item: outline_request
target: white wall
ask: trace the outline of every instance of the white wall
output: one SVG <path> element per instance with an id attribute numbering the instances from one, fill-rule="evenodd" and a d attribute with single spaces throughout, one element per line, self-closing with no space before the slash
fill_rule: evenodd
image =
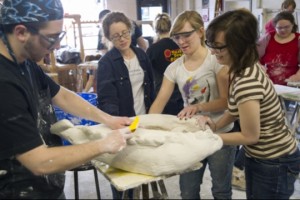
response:
<path id="1" fill-rule="evenodd" d="M 282 5 L 283 0 L 260 0 L 261 2 L 261 6 L 262 8 L 275 9 L 280 9 L 281 7 L 281 3 Z M 297 4 L 297 8 L 300 9 L 300 0 L 295 0 L 296 4 Z"/>
<path id="2" fill-rule="evenodd" d="M 137 20 L 137 11 L 136 0 L 106 0 L 106 3 L 107 9 L 123 12 L 127 17 L 133 20 Z"/>

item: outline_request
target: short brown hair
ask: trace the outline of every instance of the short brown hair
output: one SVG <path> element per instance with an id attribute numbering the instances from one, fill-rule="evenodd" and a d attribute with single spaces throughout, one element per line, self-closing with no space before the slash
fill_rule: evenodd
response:
<path id="1" fill-rule="evenodd" d="M 281 7 L 282 9 L 286 9 L 290 6 L 291 6 L 295 9 L 296 8 L 296 4 L 294 0 L 286 0 L 282 3 Z"/>
<path id="2" fill-rule="evenodd" d="M 120 22 L 124 23 L 131 32 L 133 27 L 131 21 L 128 17 L 126 17 L 124 13 L 118 12 L 113 12 L 106 14 L 103 20 L 102 25 L 103 32 L 105 37 L 109 40 L 110 40 L 110 27 L 113 23 L 117 23 Z"/>

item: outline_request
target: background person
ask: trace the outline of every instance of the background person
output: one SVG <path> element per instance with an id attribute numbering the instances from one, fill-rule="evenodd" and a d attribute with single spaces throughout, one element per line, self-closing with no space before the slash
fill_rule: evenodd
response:
<path id="1" fill-rule="evenodd" d="M 294 17 L 290 12 L 284 11 L 277 14 L 274 19 L 274 23 L 276 31 L 271 33 L 267 34 L 260 38 L 257 46 L 261 65 L 266 66 L 266 71 L 269 77 L 273 82 L 275 84 L 283 85 L 287 85 L 287 80 L 294 81 L 300 81 L 300 71 L 298 66 L 300 62 L 299 39 L 299 33 L 297 33 L 297 26 Z"/>
<path id="2" fill-rule="evenodd" d="M 115 153 L 126 146 L 126 140 L 130 135 L 114 131 L 106 138 L 83 144 L 60 147 L 63 141 L 57 136 L 50 133 L 50 127 L 56 120 L 53 109 L 52 103 L 69 113 L 101 123 L 105 123 L 112 128 L 120 128 L 131 123 L 128 118 L 113 117 L 101 111 L 74 93 L 58 85 L 48 77 L 36 63 L 56 48 L 59 48 L 61 40 L 65 34 L 62 30 L 63 26 L 63 9 L 60 0 L 42 0 L 38 1 L 28 0 L 5 0 L 1 9 L 1 13 L 0 70 L 0 92 L 3 97 L 0 101 L 0 178 L 0 199 L 64 199 L 64 186 L 65 180 L 64 171 L 79 166 L 104 153 Z"/>
<path id="3" fill-rule="evenodd" d="M 156 94 L 158 94 L 160 88 L 162 83 L 163 75 L 168 65 L 174 61 L 182 55 L 182 51 L 174 41 L 170 37 L 169 32 L 171 28 L 172 23 L 170 17 L 167 13 L 161 13 L 156 16 L 154 23 L 154 28 L 157 35 L 154 43 L 148 48 L 146 52 L 151 62 L 153 68 L 153 72 L 155 81 L 155 86 Z M 177 83 L 173 92 L 173 93 L 165 107 L 162 113 L 167 114 L 176 115 L 182 110 L 183 106 L 183 101 Z"/>
<path id="4" fill-rule="evenodd" d="M 293 14 L 295 9 L 296 9 L 296 4 L 294 0 L 284 0 L 282 4 L 281 5 L 281 11 L 286 11 L 291 13 L 292 14 Z M 269 20 L 265 25 L 265 34 L 267 34 L 275 31 L 275 27 L 274 23 L 273 18 Z"/>
<path id="5" fill-rule="evenodd" d="M 111 11 L 107 9 L 103 9 L 105 10 L 100 11 L 98 18 L 99 24 L 98 41 L 97 50 L 102 50 L 106 52 L 109 48 L 110 44 L 109 46 L 108 41 L 106 41 L 104 36 L 103 35 L 102 24 L 103 18 L 104 18 L 106 14 L 110 13 Z"/>
<path id="6" fill-rule="evenodd" d="M 226 109 L 228 78 L 228 68 L 218 64 L 216 59 L 206 47 L 204 42 L 205 38 L 204 23 L 200 14 L 195 11 L 185 11 L 177 16 L 171 29 L 170 34 L 173 39 L 182 50 L 183 55 L 168 66 L 164 74 L 163 82 L 157 97 L 151 107 L 149 113 L 161 113 L 170 98 L 176 83 L 178 84 L 184 103 L 184 109 L 178 113 L 178 117 L 183 118 L 190 117 L 200 112 L 204 112 L 216 118 L 220 117 Z M 212 193 L 214 198 L 219 199 L 231 199 L 232 194 L 231 185 L 231 177 L 236 147 L 232 146 L 224 146 L 222 149 L 202 161 L 203 167 L 198 170 L 180 175 L 180 183 L 181 197 L 184 199 L 200 199 L 200 186 L 203 180 L 203 176 L 206 166 L 208 165 L 211 173 L 212 181 Z M 223 130 L 227 132 L 233 128 L 233 124 L 226 126 Z"/>
<path id="7" fill-rule="evenodd" d="M 300 153 L 298 148 L 296 139 L 292 134 L 285 122 L 285 117 L 278 97 L 271 81 L 267 76 L 259 63 L 259 58 L 256 46 L 258 35 L 258 21 L 250 11 L 243 9 L 226 12 L 213 20 L 209 25 L 206 32 L 207 40 L 207 44 L 212 51 L 220 64 L 229 65 L 230 71 L 229 99 L 228 104 L 229 112 L 226 112 L 219 120 L 213 120 L 206 116 L 199 117 L 199 124 L 203 125 L 208 124 L 213 131 L 218 130 L 229 123 L 234 121 L 238 118 L 240 123 L 241 131 L 230 133 L 217 133 L 226 145 L 242 145 L 246 153 L 245 162 L 246 188 L 247 199 L 289 199 L 294 191 L 294 184 L 300 170 Z M 222 52 L 219 52 L 220 47 L 224 47 Z"/>

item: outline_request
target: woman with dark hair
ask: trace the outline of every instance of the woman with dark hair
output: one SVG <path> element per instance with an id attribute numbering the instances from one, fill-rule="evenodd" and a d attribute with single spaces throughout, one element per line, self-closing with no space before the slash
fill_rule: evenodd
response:
<path id="1" fill-rule="evenodd" d="M 270 78 L 274 84 L 287 85 L 287 80 L 292 81 L 300 81 L 300 72 L 299 67 L 300 59 L 299 44 L 300 34 L 296 32 L 297 28 L 294 17 L 290 12 L 284 11 L 276 15 L 274 19 L 275 29 L 276 31 L 267 34 L 260 38 L 258 45 L 258 51 L 261 64 L 266 67 L 266 71 Z"/>
<path id="2" fill-rule="evenodd" d="M 246 153 L 245 164 L 246 186 L 246 191 L 247 199 L 288 199 L 294 193 L 294 184 L 300 170 L 300 153 L 298 148 L 296 139 L 292 134 L 285 122 L 285 117 L 280 103 L 274 87 L 271 81 L 267 76 L 259 62 L 259 57 L 256 45 L 258 37 L 258 22 L 254 15 L 249 11 L 244 9 L 229 11 L 215 18 L 209 25 L 206 32 L 207 39 L 206 43 L 216 57 L 219 63 L 225 65 L 229 65 L 230 80 L 229 83 L 228 111 L 219 119 L 214 121 L 206 116 L 200 116 L 198 120 L 199 124 L 203 126 L 207 123 L 213 131 L 218 130 L 229 123 L 239 119 L 240 121 L 241 131 L 230 133 L 218 133 L 225 145 L 243 145 Z"/>
<path id="3" fill-rule="evenodd" d="M 293 0 L 284 0 L 281 5 L 281 11 L 286 11 L 291 13 L 292 14 L 293 14 L 295 9 L 296 9 L 296 2 Z M 265 32 L 266 34 L 272 32 L 276 31 L 275 30 L 275 27 L 274 20 L 272 17 L 272 19 L 268 21 L 265 25 Z"/>

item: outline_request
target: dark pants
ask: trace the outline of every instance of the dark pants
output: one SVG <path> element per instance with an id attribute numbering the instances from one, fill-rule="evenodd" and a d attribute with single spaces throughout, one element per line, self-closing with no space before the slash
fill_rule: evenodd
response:
<path id="1" fill-rule="evenodd" d="M 265 160 L 253 158 L 246 157 L 245 160 L 246 190 L 247 199 L 289 199 L 294 192 L 294 184 L 299 174 L 300 168 L 300 152 L 298 148 L 295 153 L 277 159 Z"/>
<path id="2" fill-rule="evenodd" d="M 241 146 L 238 151 L 236 155 L 234 166 L 240 169 L 240 170 L 244 170 L 245 162 L 245 151 L 243 146 Z"/>

